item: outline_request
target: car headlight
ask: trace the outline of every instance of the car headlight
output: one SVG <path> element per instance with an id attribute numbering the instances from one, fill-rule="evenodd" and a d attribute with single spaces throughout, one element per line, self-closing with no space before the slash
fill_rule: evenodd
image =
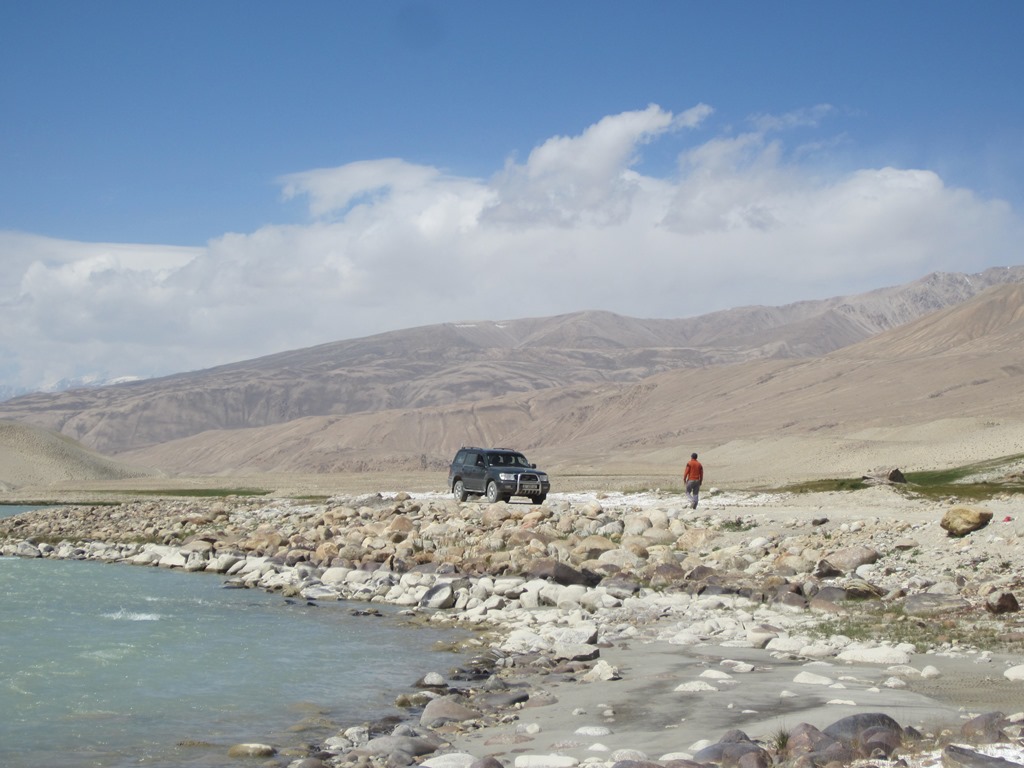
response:
<path id="1" fill-rule="evenodd" d="M 544 473 L 538 472 L 537 475 L 540 481 L 545 482 L 543 481 L 548 481 L 548 477 L 546 473 Z"/>
<path id="2" fill-rule="evenodd" d="M 510 473 L 505 473 L 503 472 L 498 474 L 499 479 L 503 481 L 511 481 L 516 479 L 516 474 Z"/>

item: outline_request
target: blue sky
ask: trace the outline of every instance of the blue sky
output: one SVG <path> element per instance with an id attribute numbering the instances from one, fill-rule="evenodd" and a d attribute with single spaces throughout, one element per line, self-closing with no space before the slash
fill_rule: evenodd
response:
<path id="1" fill-rule="evenodd" d="M 1020 262 L 1024 188 L 1023 3 L 881 2 L 487 2 L 49 1 L 0 3 L 0 260 L 0 386 L 45 387 L 64 377 L 161 375 L 377 332 L 438 322 L 497 320 L 598 308 L 640 317 L 684 317 L 744 304 L 773 304 L 852 293 L 911 280 L 936 270 L 968 272 Z"/>

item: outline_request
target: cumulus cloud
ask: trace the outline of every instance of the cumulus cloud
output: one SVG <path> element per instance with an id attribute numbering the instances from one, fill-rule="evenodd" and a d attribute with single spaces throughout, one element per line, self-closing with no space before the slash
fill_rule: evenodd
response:
<path id="1" fill-rule="evenodd" d="M 839 173 L 811 162 L 834 137 L 817 135 L 814 154 L 786 142 L 790 130 L 817 130 L 835 115 L 827 105 L 779 116 L 757 115 L 747 133 L 710 132 L 711 108 L 703 104 L 676 115 L 653 104 L 645 109 L 607 116 L 575 135 L 552 137 L 532 149 L 523 161 L 500 159 L 491 178 L 470 178 L 396 158 L 367 160 L 290 174 L 280 180 L 283 196 L 308 204 L 308 221 L 222 235 L 201 248 L 65 242 L 27 233 L 0 233 L 0 251 L 6 268 L 0 275 L 0 382 L 37 387 L 72 375 L 168 374 L 328 341 L 437 322 L 550 315 L 584 309 L 603 309 L 641 317 L 683 317 L 743 304 L 773 304 L 849 293 L 911 280 L 935 270 L 974 271 L 1011 261 L 1022 231 L 1020 217 L 1006 204 L 949 186 L 928 169 L 865 168 Z M 688 143 L 672 169 L 660 176 L 639 172 L 645 147 L 671 134 Z"/>

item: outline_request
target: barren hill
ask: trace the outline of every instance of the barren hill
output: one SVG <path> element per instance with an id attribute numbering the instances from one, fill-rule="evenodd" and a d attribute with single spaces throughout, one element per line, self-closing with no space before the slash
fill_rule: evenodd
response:
<path id="1" fill-rule="evenodd" d="M 455 448 L 468 443 L 515 445 L 556 471 L 674 474 L 689 451 L 699 449 L 719 480 L 768 482 L 786 477 L 832 476 L 889 464 L 907 467 L 955 463 L 958 457 L 1022 452 L 1020 387 L 1024 266 L 968 275 L 934 274 L 916 282 L 866 294 L 779 307 L 746 307 L 683 320 L 642 320 L 601 312 L 508 321 L 440 325 L 333 343 L 197 372 L 91 390 L 26 396 L 0 404 L 0 417 L 59 430 L 120 459 L 185 475 L 402 469 L 441 471 Z"/>
<path id="2" fill-rule="evenodd" d="M 507 395 L 639 381 L 658 373 L 766 359 L 817 357 L 974 296 L 991 285 L 1024 281 L 1024 267 L 991 269 L 976 275 L 934 274 L 913 283 L 859 295 L 773 307 L 745 307 L 679 320 L 643 320 L 602 312 L 585 312 L 555 317 L 429 326 L 322 345 L 206 370 L 100 388 L 24 396 L 0 403 L 0 417 L 56 430 L 108 455 L 137 450 L 212 430 L 232 430 L 285 424 L 303 418 L 482 403 Z"/>
<path id="3" fill-rule="evenodd" d="M 0 490 L 8 490 L 23 486 L 47 486 L 61 482 L 81 482 L 101 480 L 118 480 L 152 475 L 151 471 L 110 459 L 80 445 L 70 438 L 33 426 L 0 421 Z"/>
<path id="4" fill-rule="evenodd" d="M 877 467 L 931 468 L 1024 452 L 1024 325 L 1024 286 L 996 287 L 972 300 L 818 358 L 758 361 L 660 373 L 638 382 L 551 388 L 447 406 L 310 418 L 258 429 L 214 431 L 127 454 L 133 460 L 186 472 L 375 470 L 390 467 L 440 469 L 459 444 L 503 444 L 519 447 L 550 468 L 567 472 L 672 475 L 692 449 L 700 451 L 719 482 L 739 481 L 769 484 L 793 478 L 856 475 Z"/>

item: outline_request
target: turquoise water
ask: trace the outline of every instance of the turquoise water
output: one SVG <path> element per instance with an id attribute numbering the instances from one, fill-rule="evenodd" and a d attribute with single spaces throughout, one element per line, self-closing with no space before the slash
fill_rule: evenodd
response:
<path id="1" fill-rule="evenodd" d="M 0 518 L 3 518 L 15 515 L 24 512 L 40 508 L 41 507 L 36 506 L 12 505 L 4 504 L 0 504 Z"/>
<path id="2" fill-rule="evenodd" d="M 280 747 L 319 742 L 342 727 L 401 713 L 392 702 L 428 670 L 446 673 L 459 662 L 455 656 L 430 651 L 435 641 L 454 638 L 453 632 L 410 626 L 395 611 L 380 607 L 384 617 L 352 616 L 352 608 L 366 609 L 366 604 L 322 603 L 315 607 L 258 590 L 225 589 L 221 577 L 155 568 L 76 561 L 0 559 L 0 765 L 10 768 L 57 764 L 71 768 L 137 766 L 238 765 L 225 755 L 232 744 L 251 741 L 268 742 Z"/>

